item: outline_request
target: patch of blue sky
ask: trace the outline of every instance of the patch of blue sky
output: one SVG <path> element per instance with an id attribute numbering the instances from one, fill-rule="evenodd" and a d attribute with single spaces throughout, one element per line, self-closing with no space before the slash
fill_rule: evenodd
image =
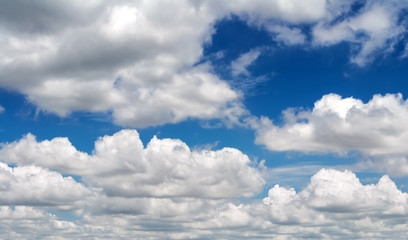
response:
<path id="1" fill-rule="evenodd" d="M 36 107 L 32 104 L 21 94 L 0 89 L 0 103 L 4 106 L 5 110 L 3 114 L 0 114 L 0 126 L 1 142 L 11 142 L 19 139 L 28 133 L 35 135 L 38 141 L 47 140 L 57 137 L 68 137 L 71 143 L 79 150 L 84 152 L 91 153 L 94 147 L 94 143 L 100 136 L 113 134 L 122 128 L 114 125 L 110 120 L 105 120 L 111 116 L 103 113 L 85 113 L 75 112 L 66 117 L 60 117 L 49 113 L 38 111 Z"/>
<path id="2" fill-rule="evenodd" d="M 80 219 L 81 218 L 77 216 L 68 211 L 62 211 L 55 209 L 48 209 L 48 212 L 53 215 L 54 215 L 59 219 L 57 220 L 68 221 L 75 221 Z"/>

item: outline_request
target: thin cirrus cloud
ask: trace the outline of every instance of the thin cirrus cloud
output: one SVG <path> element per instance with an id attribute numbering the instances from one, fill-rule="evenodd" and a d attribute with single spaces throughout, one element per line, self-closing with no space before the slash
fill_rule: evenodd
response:
<path id="1" fill-rule="evenodd" d="M 253 49 L 241 55 L 235 60 L 231 62 L 231 71 L 232 75 L 236 77 L 236 76 L 240 75 L 249 76 L 250 74 L 247 68 L 258 58 L 261 53 L 262 52 L 258 49 Z"/>
<path id="2" fill-rule="evenodd" d="M 85 4 L 78 1 L 33 1 L 29 2 L 17 1 L 2 3 L 0 43 L 0 86 L 18 91 L 23 94 L 42 111 L 64 116 L 76 111 L 112 113 L 115 124 L 131 127 L 142 127 L 180 122 L 189 118 L 208 119 L 228 119 L 233 121 L 249 114 L 242 102 L 243 94 L 213 73 L 211 62 L 197 64 L 203 56 L 203 45 L 210 43 L 216 21 L 235 14 L 250 26 L 268 31 L 276 41 L 289 45 L 315 46 L 320 47 L 345 42 L 360 46 L 351 54 L 350 61 L 362 66 L 370 62 L 379 54 L 391 51 L 386 46 L 402 37 L 403 22 L 396 16 L 407 6 L 401 1 L 383 2 L 369 1 L 353 16 L 347 16 L 353 5 L 353 1 L 338 2 L 319 0 L 293 1 L 239 1 L 232 3 L 228 1 L 203 1 L 199 2 L 183 1 L 160 1 L 120 2 L 90 1 Z M 255 58 L 256 52 L 252 52 L 251 58 L 238 60 L 232 69 L 234 74 L 248 74 L 245 67 Z M 311 27 L 310 40 L 302 29 L 305 24 Z M 188 90 L 180 92 L 180 86 Z"/>

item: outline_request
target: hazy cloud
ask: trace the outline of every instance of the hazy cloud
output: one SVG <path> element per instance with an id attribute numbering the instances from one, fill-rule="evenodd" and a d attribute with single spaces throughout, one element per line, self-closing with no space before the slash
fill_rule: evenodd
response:
<path id="1" fill-rule="evenodd" d="M 231 71 L 233 76 L 243 75 L 245 76 L 249 76 L 250 74 L 248 70 L 247 69 L 258 57 L 261 53 L 259 49 L 253 49 L 248 52 L 241 55 L 235 60 L 231 62 Z"/>

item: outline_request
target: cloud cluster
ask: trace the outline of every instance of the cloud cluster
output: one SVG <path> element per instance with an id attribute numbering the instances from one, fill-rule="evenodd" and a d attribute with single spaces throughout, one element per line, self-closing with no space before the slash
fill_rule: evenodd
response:
<path id="1" fill-rule="evenodd" d="M 320 166 L 310 166 L 297 169 L 267 169 L 262 163 L 258 165 L 237 149 L 204 150 L 192 149 L 180 140 L 153 138 L 145 147 L 136 130 L 122 130 L 110 136 L 103 136 L 96 141 L 92 155 L 79 151 L 64 136 L 39 142 L 31 133 L 16 142 L 2 144 L 0 151 L 0 238 L 9 239 L 215 239 L 256 239 L 263 238 L 286 239 L 323 238 L 330 239 L 366 239 L 377 238 L 398 239 L 408 234 L 408 194 L 401 192 L 388 176 L 383 176 L 377 184 L 363 185 L 353 172 L 322 169 L 313 176 L 307 186 L 298 193 L 292 188 L 275 185 L 264 199 L 253 198 L 266 184 L 264 173 L 292 176 L 300 170 L 309 174 Z M 210 44 L 216 22 L 235 15 L 252 27 L 271 33 L 272 38 L 282 46 L 323 47 L 345 42 L 352 44 L 351 62 L 363 67 L 381 54 L 393 51 L 393 45 L 403 38 L 407 21 L 399 15 L 408 8 L 404 1 L 362 1 L 302 0 L 209 1 L 169 0 L 114 1 L 96 0 L 86 1 L 17 0 L 0 2 L 0 87 L 17 91 L 23 94 L 42 111 L 64 116 L 77 111 L 110 113 L 115 123 L 122 126 L 141 127 L 179 122 L 191 118 L 228 120 L 236 123 L 249 114 L 243 103 L 243 92 L 235 88 L 215 74 L 211 62 L 203 60 L 204 45 Z M 248 118 L 257 135 L 255 141 L 273 151 L 292 151 L 346 154 L 356 150 L 365 159 L 353 167 L 382 169 L 393 175 L 408 175 L 408 151 L 405 144 L 408 140 L 408 101 L 403 99 L 401 94 L 375 95 L 369 102 L 328 94 L 316 102 L 313 110 L 289 109 L 284 112 L 284 123 L 278 126 L 267 118 Z M 249 68 L 262 53 L 263 46 L 256 46 L 230 63 L 231 77 L 251 77 Z"/>
<path id="2" fill-rule="evenodd" d="M 216 16 L 204 4 L 187 1 L 150 1 L 110 3 L 103 1 L 91 1 L 84 5 L 78 1 L 61 1 L 57 3 L 37 1 L 28 3 L 24 1 L 16 1 L 12 3 L 2 3 L 1 9 L 12 9 L 18 14 L 3 14 L 0 35 L 1 49 L 0 71 L 1 87 L 17 90 L 24 94 L 42 110 L 64 116 L 75 111 L 105 112 L 112 111 L 115 122 L 121 125 L 139 127 L 179 122 L 188 118 L 227 118 L 229 114 L 241 114 L 239 103 L 241 95 L 211 72 L 210 64 L 194 65 L 201 57 L 204 43 L 209 41 L 213 30 L 212 24 Z M 20 9 L 32 9 L 26 12 Z"/>
<path id="3" fill-rule="evenodd" d="M 261 53 L 259 49 L 253 49 L 248 52 L 241 55 L 235 60 L 231 62 L 231 71 L 232 75 L 236 77 L 236 76 L 241 75 L 248 76 L 250 75 L 248 69 L 247 71 L 247 67 L 251 65 L 259 56 Z"/>
<path id="4" fill-rule="evenodd" d="M 403 99 L 401 94 L 374 95 L 372 99 L 366 103 L 352 97 L 344 98 L 335 94 L 329 94 L 316 101 L 312 110 L 290 109 L 284 111 L 284 122 L 282 126 L 277 126 L 267 118 L 261 118 L 256 127 L 257 131 L 256 143 L 265 145 L 269 149 L 273 151 L 290 151 L 336 153 L 343 155 L 356 150 L 366 157 L 366 162 L 359 167 L 374 168 L 376 164 L 371 162 L 379 163 L 376 167 L 393 175 L 404 175 L 408 174 L 406 165 L 408 153 L 406 146 L 408 139 L 408 128 L 405 124 L 408 120 L 408 101 Z"/>
<path id="5" fill-rule="evenodd" d="M 233 148 L 225 148 L 217 151 L 203 150 L 191 150 L 183 141 L 172 139 L 158 139 L 154 137 L 145 148 L 136 130 L 123 130 L 111 136 L 105 136 L 97 141 L 92 156 L 76 150 L 71 144 L 67 138 L 58 138 L 37 142 L 34 136 L 30 134 L 18 141 L 4 145 L 0 152 L 0 157 L 5 163 L 21 166 L 29 166 L 33 165 L 51 169 L 67 174 L 78 175 L 83 177 L 84 182 L 94 187 L 101 187 L 108 196 L 134 197 L 189 197 L 212 198 L 223 198 L 245 196 L 251 196 L 261 190 L 264 182 L 259 172 L 254 168 L 250 166 L 251 162 L 248 156 Z"/>
<path id="6" fill-rule="evenodd" d="M 380 52 L 388 51 L 385 46 L 390 46 L 402 37 L 404 22 L 398 18 L 400 12 L 408 6 L 402 1 L 367 1 L 361 9 L 353 9 L 354 1 L 307 0 L 271 1 L 196 1 L 181 0 L 176 3 L 168 0 L 111 2 L 100 0 L 83 3 L 79 1 L 17 1 L 0 3 L 1 14 L 0 33 L 0 87 L 15 90 L 23 94 L 41 110 L 63 116 L 78 111 L 111 113 L 115 123 L 123 126 L 140 127 L 179 122 L 189 118 L 210 119 L 236 119 L 248 113 L 242 105 L 242 92 L 232 88 L 214 73 L 210 62 L 198 64 L 202 57 L 204 45 L 210 43 L 216 21 L 235 14 L 252 26 L 271 32 L 275 40 L 286 45 L 303 44 L 317 46 L 326 46 L 345 41 L 358 46 L 350 59 L 361 66 L 369 62 Z M 255 51 L 233 64 L 233 74 L 247 74 L 245 67 L 260 54 Z M 301 27 L 307 25 L 312 29 L 310 39 Z"/>
<path id="7" fill-rule="evenodd" d="M 248 24 L 270 32 L 275 40 L 287 46 L 300 45 L 319 47 L 329 46 L 343 42 L 352 44 L 350 61 L 362 67 L 370 63 L 379 55 L 394 51 L 393 46 L 405 37 L 406 20 L 401 16 L 408 6 L 405 1 L 388 1 L 384 2 L 372 0 L 362 2 L 350 0 L 346 1 L 315 0 L 305 1 L 289 0 L 291 1 L 263 1 L 231 3 L 228 7 L 232 13 L 239 15 L 242 19 L 246 20 Z M 304 25 L 311 26 L 311 33 L 304 29 Z"/>
<path id="8" fill-rule="evenodd" d="M 77 234 L 80 231 L 77 231 L 78 226 L 74 222 L 60 220 L 55 216 L 42 209 L 34 207 L 20 206 L 13 207 L 7 206 L 0 206 L 0 237 L 4 239 L 26 239 L 30 238 L 41 239 L 63 239 L 76 238 L 83 239 L 90 233 L 83 233 L 83 235 Z"/>
<path id="9" fill-rule="evenodd" d="M 377 56 L 379 52 L 393 51 L 392 47 L 402 38 L 406 28 L 400 17 L 401 12 L 408 7 L 407 3 L 403 1 L 389 1 L 385 2 L 377 1 L 367 1 L 357 15 L 338 21 L 332 23 L 328 22 L 321 22 L 313 28 L 314 43 L 318 45 L 330 45 L 345 41 L 356 44 L 358 46 L 357 50 L 351 58 L 351 62 L 363 66 L 370 62 Z"/>
<path id="10" fill-rule="evenodd" d="M 357 150 L 365 154 L 373 155 L 399 153 L 408 154 L 408 149 L 404 146 L 408 139 L 408 127 L 405 123 L 408 119 L 408 102 L 403 99 L 401 94 L 374 95 L 372 99 L 366 103 L 352 97 L 344 98 L 335 94 L 329 94 L 316 101 L 312 110 L 301 110 L 289 109 L 284 112 L 284 122 L 283 126 L 276 126 L 267 118 L 262 118 L 262 124 L 258 130 L 257 143 L 265 144 L 270 150 L 281 151 L 328 152 L 346 153 L 347 151 Z"/>
<path id="11" fill-rule="evenodd" d="M 0 205 L 17 205 L 40 206 L 42 205 L 55 206 L 62 209 L 69 209 L 77 205 L 77 202 L 81 201 L 90 195 L 90 191 L 81 184 L 76 182 L 70 177 L 63 177 L 58 173 L 49 171 L 40 167 L 32 166 L 16 167 L 12 168 L 3 163 L 0 162 L 0 190 L 2 193 L 0 200 Z"/>
<path id="12" fill-rule="evenodd" d="M 405 232 L 401 227 L 407 224 L 405 216 L 408 210 L 408 194 L 398 190 L 394 183 L 388 176 L 384 176 L 374 185 L 362 185 L 357 177 L 350 171 L 340 171 L 328 169 L 322 169 L 312 177 L 308 186 L 298 194 L 292 188 L 284 188 L 277 185 L 270 189 L 267 197 L 263 199 L 261 203 L 252 204 L 248 209 L 248 214 L 255 219 L 261 216 L 272 225 L 277 223 L 287 226 L 302 226 L 302 231 L 294 230 L 289 227 L 284 230 L 294 231 L 287 235 L 297 238 L 303 238 L 307 236 L 316 238 L 318 237 L 340 239 L 349 236 L 356 238 L 386 237 L 392 239 Z M 397 221 L 389 219 L 390 216 L 401 218 Z M 388 232 L 396 229 L 395 236 Z"/>
<path id="13" fill-rule="evenodd" d="M 12 187 L 2 188 L 2 200 L 11 195 L 21 196 L 17 198 L 12 198 L 0 208 L 0 237 L 5 238 L 24 239 L 31 237 L 46 239 L 73 239 L 106 238 L 125 239 L 129 238 L 172 239 L 202 239 L 219 238 L 234 239 L 238 237 L 245 239 L 264 238 L 291 239 L 302 239 L 307 237 L 320 238 L 342 239 L 352 236 L 357 239 L 378 238 L 396 239 L 407 234 L 408 220 L 406 216 L 408 212 L 408 194 L 400 191 L 388 176 L 383 176 L 376 184 L 362 185 L 356 175 L 349 171 L 340 171 L 324 168 L 314 175 L 306 188 L 298 193 L 293 189 L 276 185 L 269 190 L 268 196 L 263 199 L 246 199 L 242 201 L 228 197 L 211 199 L 207 196 L 197 195 L 193 197 L 168 196 L 154 197 L 147 193 L 136 197 L 117 195 L 110 195 L 88 183 L 83 184 L 75 182 L 72 178 L 63 178 L 58 173 L 39 167 L 8 167 L 3 164 L 3 168 L 12 173 L 22 170 L 23 174 L 16 173 L 18 184 L 11 181 Z M 60 209 L 75 214 L 77 220 L 62 220 L 48 211 L 53 209 Z M 42 202 L 30 201 L 22 202 L 20 197 L 29 195 L 34 192 L 41 193 Z M 66 208 L 67 204 L 77 197 L 83 199 L 73 208 Z M 207 182 L 195 182 L 197 189 L 205 190 L 205 185 L 212 184 Z M 56 182 L 58 182 L 59 198 L 54 198 Z M 126 181 L 133 177 L 125 174 L 121 181 Z M 121 190 L 132 192 L 133 188 Z M 118 152 L 110 151 L 117 157 Z M 110 139 L 102 139 L 109 144 Z M 25 189 L 19 194 L 15 191 Z M 191 186 L 185 184 L 186 190 Z"/>

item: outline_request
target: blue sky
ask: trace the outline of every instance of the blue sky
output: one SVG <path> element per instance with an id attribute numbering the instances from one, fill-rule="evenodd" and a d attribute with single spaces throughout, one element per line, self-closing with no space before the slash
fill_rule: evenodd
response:
<path id="1" fill-rule="evenodd" d="M 302 239 L 307 237 L 329 239 L 398 239 L 407 234 L 408 215 L 408 100 L 407 68 L 408 60 L 407 15 L 408 3 L 401 1 L 262 0 L 256 1 L 129 1 L 111 2 L 97 0 L 84 3 L 80 1 L 17 1 L 0 3 L 0 192 L 0 234 L 1 238 L 74 239 L 234 239 L 238 237 L 252 239 Z"/>

